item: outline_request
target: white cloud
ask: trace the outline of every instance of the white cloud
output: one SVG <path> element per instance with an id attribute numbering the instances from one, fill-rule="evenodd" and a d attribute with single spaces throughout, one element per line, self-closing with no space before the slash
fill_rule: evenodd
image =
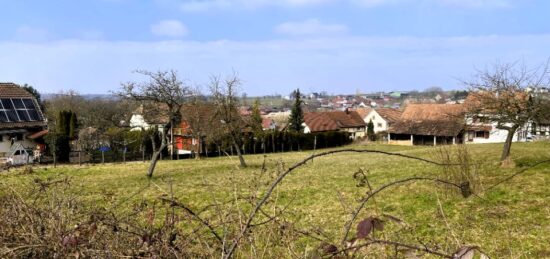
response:
<path id="1" fill-rule="evenodd" d="M 151 25 L 151 32 L 155 35 L 160 36 L 164 36 L 176 38 L 179 38 L 187 35 L 189 32 L 188 28 L 182 23 L 180 21 L 174 20 L 163 20 L 155 24 Z"/>
<path id="2" fill-rule="evenodd" d="M 472 8 L 491 8 L 496 7 L 494 8 L 512 7 L 512 4 L 510 0 L 438 0 L 437 2 L 441 4 L 453 6 L 465 7 Z"/>
<path id="3" fill-rule="evenodd" d="M 363 7 L 374 7 L 384 5 L 402 3 L 406 3 L 411 1 L 408 0 L 351 0 L 352 3 Z"/>
<path id="4" fill-rule="evenodd" d="M 311 87 L 336 93 L 353 93 L 357 88 L 364 92 L 383 90 L 398 90 L 423 89 L 432 85 L 440 85 L 444 87 L 456 87 L 460 85 L 455 78 L 468 78 L 474 71 L 474 66 L 481 67 L 497 60 L 508 61 L 525 60 L 528 65 L 544 62 L 550 55 L 550 35 L 512 35 L 506 36 L 454 37 L 429 38 L 415 37 L 353 37 L 347 36 L 318 39 L 295 38 L 287 40 L 257 41 L 213 41 L 205 42 L 187 41 L 145 42 L 119 42 L 78 40 L 28 43 L 16 42 L 0 42 L 0 76 L 1 80 L 32 84 L 44 92 L 57 92 L 61 89 L 75 89 L 83 93 L 105 93 L 119 88 L 120 83 L 135 79 L 142 80 L 130 72 L 136 69 L 176 69 L 186 78 L 201 83 L 207 83 L 211 74 L 221 75 L 232 72 L 232 68 L 238 71 L 245 83 L 242 89 L 250 95 L 281 93 L 285 94 L 298 87 Z"/>
<path id="5" fill-rule="evenodd" d="M 204 11 L 214 9 L 227 9 L 231 8 L 240 9 L 252 9 L 266 7 L 302 7 L 323 4 L 323 3 L 336 2 L 340 0 L 191 0 L 189 1 L 184 1 L 180 6 L 183 11 L 188 11 L 192 12 L 199 11 Z"/>
<path id="6" fill-rule="evenodd" d="M 496 8 L 511 7 L 512 5 L 511 0 L 348 0 L 353 3 L 365 7 L 373 7 L 385 5 L 413 4 L 423 4 L 434 5 L 432 4 L 440 5 L 456 7 L 469 8 Z"/>
<path id="7" fill-rule="evenodd" d="M 280 24 L 274 29 L 278 33 L 297 36 L 298 35 L 327 35 L 342 34 L 348 32 L 348 27 L 344 25 L 340 24 L 325 24 L 316 19 L 311 19 L 300 22 L 287 22 Z"/>
<path id="8" fill-rule="evenodd" d="M 362 7 L 369 8 L 387 5 L 419 4 L 438 5 L 467 8 L 491 8 L 512 7 L 512 0 L 186 0 L 182 2 L 177 0 L 172 0 L 180 3 L 181 10 L 192 12 L 221 9 L 251 9 L 269 7 L 285 7 L 289 8 L 298 7 L 304 7 L 332 3 L 357 5 Z"/>
<path id="9" fill-rule="evenodd" d="M 104 38 L 104 35 L 102 31 L 94 29 L 89 29 L 91 30 L 83 30 L 79 32 L 78 36 L 79 39 L 88 40 L 100 40 Z"/>
<path id="10" fill-rule="evenodd" d="M 16 29 L 15 38 L 16 40 L 21 41 L 32 41 L 30 42 L 44 41 L 48 39 L 49 34 L 47 30 L 39 28 L 35 28 L 27 25 L 22 25 Z"/>

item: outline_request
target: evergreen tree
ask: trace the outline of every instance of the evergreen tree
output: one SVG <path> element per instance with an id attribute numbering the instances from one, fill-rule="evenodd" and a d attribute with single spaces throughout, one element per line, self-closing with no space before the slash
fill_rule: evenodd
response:
<path id="1" fill-rule="evenodd" d="M 255 135 L 259 135 L 259 133 L 261 133 L 263 129 L 262 126 L 262 119 L 260 111 L 260 103 L 259 99 L 256 99 L 254 103 L 252 108 L 251 121 L 252 127 Z"/>
<path id="2" fill-rule="evenodd" d="M 369 140 L 374 141 L 376 137 L 374 130 L 374 123 L 370 120 L 367 125 L 367 135 L 369 139 Z"/>
<path id="3" fill-rule="evenodd" d="M 78 123 L 76 113 L 72 112 L 70 112 L 69 126 L 69 130 L 68 135 L 70 139 L 74 139 L 76 136 L 76 132 L 78 125 Z"/>
<path id="4" fill-rule="evenodd" d="M 298 89 L 293 93 L 294 97 L 294 102 L 289 120 L 289 129 L 290 131 L 301 132 L 303 129 L 302 123 L 304 122 L 302 106 L 303 101 L 301 99 L 301 94 L 299 89 Z"/>
<path id="5" fill-rule="evenodd" d="M 68 124 L 66 113 L 67 115 L 67 111 L 61 110 L 63 111 L 59 111 L 57 118 L 56 125 L 57 127 L 56 132 L 59 134 L 64 135 L 68 135 L 67 126 L 67 122 Z"/>

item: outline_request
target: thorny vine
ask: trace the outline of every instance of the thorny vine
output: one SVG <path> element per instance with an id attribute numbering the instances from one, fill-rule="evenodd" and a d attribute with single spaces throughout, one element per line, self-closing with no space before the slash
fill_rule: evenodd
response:
<path id="1" fill-rule="evenodd" d="M 224 258 L 232 258 L 244 239 L 250 242 L 259 237 L 251 235 L 260 227 L 275 226 L 284 232 L 288 231 L 321 242 L 322 257 L 345 256 L 353 256 L 361 249 L 375 245 L 393 247 L 396 253 L 402 249 L 435 255 L 444 258 L 471 258 L 477 252 L 483 259 L 488 257 L 476 246 L 464 246 L 449 254 L 428 246 L 377 238 L 371 235 L 374 230 L 383 231 L 385 220 L 372 216 L 362 220 L 357 225 L 357 231 L 354 237 L 350 239 L 353 225 L 368 202 L 380 193 L 395 186 L 420 181 L 432 182 L 458 190 L 464 198 L 481 193 L 474 193 L 469 182 L 455 182 L 431 177 L 411 177 L 391 182 L 373 189 L 366 174 L 361 171 L 353 175 L 358 182 L 357 187 L 368 186 L 368 190 L 344 225 L 344 234 L 339 245 L 330 244 L 329 239 L 321 230 L 312 230 L 300 229 L 291 222 L 284 220 L 283 216 L 293 204 L 293 199 L 282 207 L 278 207 L 275 202 L 270 202 L 276 188 L 285 177 L 315 158 L 342 152 L 383 154 L 417 160 L 439 166 L 460 166 L 461 164 L 443 163 L 403 154 L 373 150 L 341 149 L 314 154 L 296 163 L 275 176 L 264 192 L 259 192 L 263 182 L 258 180 L 266 175 L 267 169 L 265 159 L 262 165 L 260 174 L 251 188 L 249 195 L 238 195 L 226 201 L 219 201 L 197 210 L 175 198 L 171 189 L 158 199 L 161 205 L 168 205 L 162 225 L 158 226 L 154 223 L 156 218 L 163 214 L 156 203 L 139 205 L 133 212 L 122 217 L 115 215 L 113 209 L 127 202 L 130 198 L 125 199 L 102 211 L 80 211 L 77 200 L 62 192 L 56 193 L 60 186 L 70 186 L 70 180 L 66 178 L 59 180 L 35 180 L 36 188 L 30 203 L 27 198 L 8 186 L 3 189 L 12 190 L 0 196 L 6 207 L 0 208 L 0 217 L 23 218 L 9 222 L 1 222 L 0 226 L 6 230 L 6 235 L 0 234 L 0 257 L 9 256 L 58 256 L 65 254 L 96 256 L 124 256 L 145 257 L 157 255 L 169 257 L 198 256 L 205 252 L 189 248 L 197 245 L 204 248 L 211 255 L 216 251 Z M 550 161 L 544 160 L 526 167 L 501 180 L 483 191 L 487 191 L 537 166 Z M 238 201 L 244 201 L 251 209 L 246 217 Z M 380 214 L 393 222 L 402 221 L 390 215 Z M 274 211 L 270 213 L 264 207 L 269 203 L 273 204 Z M 66 224 L 72 221 L 81 222 L 73 228 Z M 125 248 L 134 246 L 137 238 L 138 249 L 134 251 Z M 135 196 L 151 186 L 150 184 L 130 196 Z M 146 219 L 146 228 L 136 218 Z M 186 231 L 181 230 L 181 224 L 191 228 Z M 45 239 L 48 235 L 59 239 Z M 52 219 L 47 221 L 39 220 L 45 217 Z M 22 229 L 31 234 L 22 235 Z M 180 210 L 184 214 L 177 214 L 176 209 Z M 229 210 L 225 206 L 235 206 Z M 264 219 L 256 223 L 260 216 Z M 13 198 L 14 203 L 6 202 Z M 211 217 L 216 216 L 218 221 Z"/>

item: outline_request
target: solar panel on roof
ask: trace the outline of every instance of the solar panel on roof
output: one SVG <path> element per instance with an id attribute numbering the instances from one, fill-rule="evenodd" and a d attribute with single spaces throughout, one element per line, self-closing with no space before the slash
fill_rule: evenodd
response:
<path id="1" fill-rule="evenodd" d="M 18 110 L 16 111 L 21 121 L 30 121 L 30 118 L 26 110 Z"/>
<path id="2" fill-rule="evenodd" d="M 10 109 L 12 110 L 6 110 L 6 113 L 8 117 L 9 121 L 16 122 L 20 121 L 19 120 L 19 119 L 15 111 L 16 110 Z"/>
<path id="3" fill-rule="evenodd" d="M 21 122 L 38 121 L 42 119 L 33 99 L 29 98 L 0 98 L 0 122 Z"/>
<path id="4" fill-rule="evenodd" d="M 11 100 L 12 99 L 7 98 L 3 98 L 1 99 L 0 100 L 1 102 L 4 107 L 4 109 L 12 109 L 14 108 L 12 103 Z"/>
<path id="5" fill-rule="evenodd" d="M 22 99 L 23 102 L 27 109 L 36 109 L 35 104 L 34 106 L 34 101 L 31 99 Z"/>
<path id="6" fill-rule="evenodd" d="M 8 120 L 7 116 L 4 111 L 0 111 L 0 122 L 8 122 Z"/>
<path id="7" fill-rule="evenodd" d="M 29 110 L 29 114 L 30 118 L 32 121 L 36 121 L 40 120 L 40 117 L 37 111 L 35 110 Z"/>
<path id="8" fill-rule="evenodd" d="M 19 98 L 12 98 L 12 101 L 15 106 L 16 109 L 25 109 L 25 107 L 22 100 Z"/>

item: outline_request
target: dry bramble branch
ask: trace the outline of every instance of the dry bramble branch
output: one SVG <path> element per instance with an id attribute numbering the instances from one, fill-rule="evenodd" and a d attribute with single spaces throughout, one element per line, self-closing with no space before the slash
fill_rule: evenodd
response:
<path id="1" fill-rule="evenodd" d="M 240 241 L 245 235 L 253 223 L 252 223 L 258 212 L 267 201 L 276 187 L 277 187 L 286 176 L 296 169 L 304 165 L 316 157 L 328 156 L 332 154 L 348 152 L 349 153 L 368 153 L 383 154 L 393 156 L 397 156 L 429 163 L 440 166 L 461 165 L 459 164 L 444 164 L 426 159 L 402 154 L 376 150 L 346 149 L 337 150 L 329 151 L 312 155 L 288 168 L 285 172 L 279 175 L 271 184 L 261 199 L 257 203 L 253 210 L 250 213 L 246 222 L 239 233 L 234 240 L 223 257 L 226 258 L 231 258 L 237 247 Z M 375 194 L 393 185 L 408 181 L 419 180 L 428 180 L 442 182 L 453 185 L 461 189 L 465 187 L 435 179 L 412 179 L 407 179 L 392 183 L 382 187 L 373 193 Z M 356 211 L 346 228 L 346 233 L 344 240 L 346 239 L 350 228 L 357 215 L 364 205 L 372 196 L 367 196 L 361 205 Z"/>
<path id="2" fill-rule="evenodd" d="M 219 201 L 201 208 L 195 208 L 174 197 L 171 189 L 158 199 L 136 204 L 132 211 L 119 215 L 113 208 L 120 206 L 120 202 L 109 208 L 85 208 L 75 195 L 62 189 L 70 185 L 68 180 L 36 180 L 28 196 L 8 188 L 0 188 L 0 220 L 0 229 L 0 257 L 58 257 L 73 256 L 96 257 L 206 257 L 219 256 L 224 258 L 237 257 L 237 249 L 257 257 L 268 257 L 273 249 L 284 247 L 291 257 L 297 257 L 305 255 L 296 248 L 298 238 L 305 238 L 321 243 L 319 257 L 357 257 L 367 253 L 377 253 L 379 247 L 396 253 L 422 253 L 444 258 L 467 259 L 476 255 L 481 258 L 487 258 L 484 252 L 474 245 L 463 246 L 450 253 L 448 248 L 444 250 L 437 245 L 428 245 L 421 241 L 407 241 L 399 236 L 392 238 L 384 236 L 392 232 L 384 231 L 384 224 L 395 223 L 405 227 L 399 231 L 410 231 L 414 240 L 416 234 L 404 221 L 380 212 L 357 221 L 367 204 L 384 191 L 400 185 L 421 181 L 433 182 L 459 191 L 465 197 L 475 195 L 469 182 L 425 177 L 411 177 L 390 182 L 373 189 L 366 174 L 355 173 L 354 177 L 358 182 L 357 187 L 369 187 L 352 212 L 349 220 L 343 223 L 344 230 L 342 242 L 336 241 L 322 230 L 315 228 L 309 229 L 301 227 L 296 221 L 284 218 L 292 212 L 293 199 L 279 205 L 277 187 L 288 174 L 305 165 L 314 158 L 344 152 L 384 154 L 412 159 L 440 166 L 463 166 L 448 160 L 431 160 L 395 153 L 371 150 L 344 149 L 324 152 L 309 156 L 286 169 L 278 163 L 278 175 L 268 175 L 264 159 L 261 171 L 242 194 L 236 190 L 231 200 Z M 524 168 L 500 181 L 497 185 L 534 167 L 550 161 L 546 160 Z M 161 187 L 148 180 L 149 186 Z M 379 231 L 383 236 L 375 236 L 375 231 Z M 267 184 L 263 177 L 271 177 Z"/>

